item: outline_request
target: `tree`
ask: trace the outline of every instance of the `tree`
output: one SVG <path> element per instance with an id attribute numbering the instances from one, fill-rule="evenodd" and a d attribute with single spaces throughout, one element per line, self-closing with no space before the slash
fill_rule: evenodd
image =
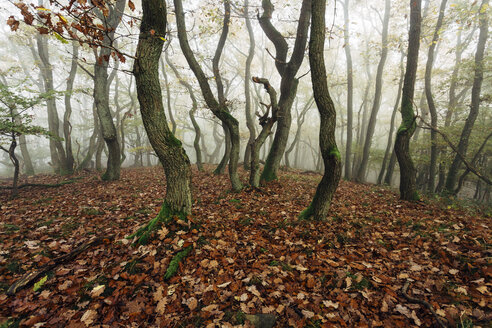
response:
<path id="1" fill-rule="evenodd" d="M 243 187 L 237 171 L 239 156 L 240 139 L 239 134 L 239 122 L 231 115 L 227 106 L 222 79 L 219 70 L 219 62 L 226 40 L 229 28 L 230 12 L 231 11 L 229 0 L 224 0 L 224 17 L 222 31 L 213 59 L 213 71 L 217 89 L 218 101 L 215 97 L 209 85 L 208 80 L 196 59 L 189 45 L 186 29 L 185 19 L 181 0 L 174 0 L 177 27 L 180 46 L 187 61 L 198 81 L 204 98 L 207 105 L 216 117 L 220 119 L 223 125 L 229 134 L 231 142 L 231 147 L 229 163 L 229 173 L 232 189 L 238 192 Z"/>
<path id="2" fill-rule="evenodd" d="M 255 51 L 255 42 L 254 35 L 251 23 L 249 16 L 249 0 L 244 0 L 244 15 L 246 27 L 248 32 L 249 40 L 249 48 L 245 66 L 245 76 L 244 83 L 245 101 L 246 123 L 249 133 L 249 138 L 247 146 L 245 152 L 244 161 L 244 165 L 245 169 L 249 168 L 253 143 L 256 138 L 256 132 L 254 120 L 252 111 L 251 106 L 250 81 L 251 77 L 251 63 L 253 59 Z"/>
<path id="3" fill-rule="evenodd" d="M 322 180 L 318 185 L 316 192 L 309 207 L 300 214 L 300 218 L 305 219 L 313 217 L 316 221 L 326 218 L 330 207 L 332 198 L 338 185 L 341 174 L 341 157 L 335 141 L 336 113 L 335 108 L 328 89 L 326 71 L 324 61 L 325 21 L 326 0 L 313 0 L 311 5 L 312 11 L 312 18 L 311 31 L 309 45 L 309 59 L 314 96 L 320 116 L 320 125 L 319 144 L 321 151 L 325 168 Z"/>
<path id="4" fill-rule="evenodd" d="M 352 154 L 353 124 L 353 76 L 352 59 L 350 41 L 350 32 L 349 25 L 350 27 L 349 14 L 349 0 L 345 0 L 343 4 L 344 8 L 344 48 L 346 57 L 347 67 L 347 137 L 346 144 L 345 165 L 345 169 L 344 176 L 346 180 L 350 180 L 352 176 L 352 165 L 351 158 Z"/>
<path id="5" fill-rule="evenodd" d="M 140 242 L 145 242 L 149 233 L 159 222 L 168 223 L 176 216 L 184 218 L 191 213 L 192 204 L 191 181 L 191 171 L 190 162 L 180 142 L 169 129 L 162 101 L 162 96 L 159 78 L 159 59 L 161 55 L 166 31 L 167 19 L 166 4 L 164 0 L 143 0 L 142 5 L 143 13 L 133 72 L 136 82 L 138 99 L 143 122 L 151 144 L 164 168 L 166 179 L 166 196 L 158 216 L 147 225 L 139 230 L 136 235 L 140 236 Z"/>
<path id="6" fill-rule="evenodd" d="M 395 144 L 395 151 L 400 168 L 400 198 L 404 200 L 415 201 L 420 199 L 416 188 L 416 170 L 410 154 L 410 140 L 416 128 L 416 119 L 413 108 L 414 92 L 418 62 L 418 57 L 420 42 L 421 20 L 421 0 L 410 0 L 410 26 L 407 59 L 404 82 L 402 92 L 402 98 L 401 109 L 402 121 L 397 133 Z"/>
<path id="7" fill-rule="evenodd" d="M 483 0 L 479 10 L 479 38 L 475 55 L 474 79 L 471 94 L 471 98 L 470 111 L 462 131 L 457 149 L 461 155 L 466 156 L 467 150 L 468 150 L 469 138 L 479 112 L 480 104 L 480 96 L 484 72 L 484 56 L 488 33 L 488 17 L 487 13 L 489 0 Z M 454 190 L 458 176 L 458 171 L 462 163 L 460 156 L 456 154 L 449 170 L 445 188 L 447 192 L 452 193 Z"/>
<path id="8" fill-rule="evenodd" d="M 28 135 L 37 135 L 52 136 L 49 131 L 41 127 L 32 124 L 32 117 L 25 112 L 48 98 L 52 98 L 54 96 L 50 93 L 41 94 L 35 97 L 24 97 L 21 92 L 17 92 L 13 91 L 3 83 L 0 83 L 0 149 L 7 153 L 14 166 L 14 173 L 11 197 L 17 196 L 18 192 L 18 181 L 20 170 L 19 161 L 15 153 L 16 148 L 18 144 L 17 137 Z M 8 140 L 10 144 L 7 148 L 2 145 Z"/>
<path id="9" fill-rule="evenodd" d="M 106 32 L 103 37 L 102 44 L 96 57 L 96 61 L 94 65 L 94 98 L 102 134 L 108 149 L 108 155 L 106 171 L 102 176 L 103 180 L 113 181 L 119 179 L 120 175 L 121 162 L 120 147 L 117 136 L 117 131 L 114 124 L 109 104 L 109 88 L 111 77 L 108 77 L 108 65 L 111 53 L 111 46 L 113 45 L 115 32 L 123 14 L 126 3 L 126 0 L 117 0 L 114 4 L 107 2 L 105 4 L 108 13 L 106 14 L 96 9 L 98 15 L 104 23 L 104 29 Z"/>
<path id="10" fill-rule="evenodd" d="M 276 50 L 275 63 L 277 70 L 281 77 L 280 88 L 280 96 L 278 102 L 279 109 L 277 127 L 272 145 L 269 151 L 261 177 L 261 181 L 269 181 L 276 180 L 280 163 L 287 145 L 291 122 L 291 108 L 297 92 L 298 81 L 296 75 L 303 60 L 308 34 L 309 23 L 311 15 L 311 0 L 303 0 L 298 23 L 295 42 L 291 57 L 287 62 L 288 45 L 285 39 L 282 35 L 271 22 L 271 20 L 274 8 L 270 0 L 262 0 L 263 14 L 258 19 L 261 27 L 266 35 L 274 45 Z"/>
<path id="11" fill-rule="evenodd" d="M 438 19 L 436 25 L 432 40 L 428 51 L 428 55 L 425 73 L 425 94 L 431 118 L 431 123 L 432 127 L 437 128 L 437 111 L 432 92 L 432 87 L 431 83 L 432 79 L 432 72 L 434 60 L 434 55 L 437 44 L 438 43 L 444 16 L 447 0 L 442 0 L 441 2 Z M 429 176 L 427 188 L 429 192 L 433 193 L 435 190 L 435 180 L 437 165 L 438 155 L 437 134 L 435 130 L 431 130 L 431 155 L 429 167 Z"/>
<path id="12" fill-rule="evenodd" d="M 370 150 L 375 129 L 377 116 L 381 103 L 383 76 L 384 68 L 388 52 L 388 30 L 391 4 L 390 0 L 385 0 L 385 9 L 383 22 L 382 41 L 382 46 L 381 55 L 377 70 L 376 77 L 375 93 L 372 107 L 367 129 L 367 134 L 364 140 L 364 145 L 361 162 L 357 174 L 356 179 L 359 183 L 365 181 L 365 177 L 369 160 Z"/>

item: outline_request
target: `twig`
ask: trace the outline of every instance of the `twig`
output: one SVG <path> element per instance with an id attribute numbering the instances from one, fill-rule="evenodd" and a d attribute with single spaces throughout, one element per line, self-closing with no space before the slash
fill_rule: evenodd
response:
<path id="1" fill-rule="evenodd" d="M 82 179 L 80 178 L 75 178 L 73 179 L 54 184 L 47 184 L 29 183 L 23 184 L 17 187 L 19 189 L 27 187 L 37 187 L 50 188 L 54 188 L 59 187 L 64 185 L 73 183 L 77 180 Z M 0 189 L 13 189 L 13 187 L 9 186 L 0 186 Z"/>
<path id="2" fill-rule="evenodd" d="M 445 134 L 435 127 L 434 127 L 430 124 L 424 121 L 422 117 L 418 116 L 415 116 L 415 118 L 420 118 L 422 123 L 423 123 L 427 126 L 433 131 L 434 131 L 443 137 L 443 138 L 453 151 L 458 155 L 469 171 L 476 175 L 479 178 L 485 182 L 490 185 L 492 185 L 492 181 L 481 173 L 470 163 L 467 160 L 459 151 L 455 145 L 450 141 L 446 134 Z M 487 139 L 485 140 L 488 140 L 488 136 Z"/>
<path id="3" fill-rule="evenodd" d="M 449 328 L 446 324 L 442 322 L 433 308 L 431 304 L 430 304 L 426 301 L 409 296 L 407 293 L 408 287 L 409 289 L 410 282 L 411 281 L 407 280 L 401 291 L 402 296 L 408 301 L 412 303 L 420 304 L 428 308 L 436 320 L 439 326 L 443 328 Z"/>
<path id="4" fill-rule="evenodd" d="M 71 252 L 67 254 L 62 255 L 52 260 L 52 263 L 46 265 L 39 270 L 32 272 L 28 273 L 18 280 L 7 290 L 7 295 L 13 296 L 18 291 L 30 285 L 48 272 L 52 270 L 57 266 L 73 259 L 78 255 L 93 246 L 95 246 L 101 243 L 105 240 L 110 240 L 114 238 L 114 234 L 109 236 L 101 237 L 96 238 L 89 242 L 83 244 L 79 246 Z"/>

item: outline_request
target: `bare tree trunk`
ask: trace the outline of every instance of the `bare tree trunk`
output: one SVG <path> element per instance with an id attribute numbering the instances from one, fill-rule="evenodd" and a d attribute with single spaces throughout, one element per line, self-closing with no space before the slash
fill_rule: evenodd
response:
<path id="1" fill-rule="evenodd" d="M 300 12 L 294 48 L 289 63 L 287 59 L 288 45 L 284 38 L 270 22 L 274 8 L 270 0 L 262 0 L 263 13 L 259 19 L 260 25 L 266 35 L 274 44 L 276 51 L 275 65 L 281 77 L 280 90 L 278 121 L 274 140 L 267 157 L 263 171 L 261 175 L 261 180 L 266 182 L 276 180 L 280 163 L 287 145 L 291 122 L 291 109 L 297 90 L 298 81 L 295 77 L 302 62 L 307 41 L 307 37 L 311 12 L 311 0 L 303 0 Z"/>
<path id="2" fill-rule="evenodd" d="M 164 62 L 163 61 L 161 56 L 161 67 L 164 78 L 165 87 L 166 93 L 166 101 L 168 112 L 169 117 L 171 124 L 173 136 L 174 134 L 175 136 L 176 132 L 177 125 L 172 112 L 171 103 L 171 99 L 169 83 L 167 73 Z"/>
<path id="3" fill-rule="evenodd" d="M 96 62 L 94 66 L 94 96 L 102 134 L 108 149 L 108 157 L 106 170 L 101 179 L 109 181 L 118 180 L 120 176 L 121 162 L 120 147 L 117 136 L 117 131 L 114 124 L 109 104 L 109 81 L 107 69 L 111 51 L 108 47 L 112 45 L 115 31 L 120 21 L 126 4 L 126 0 L 117 0 L 114 5 L 106 3 L 110 10 L 108 16 L 104 18 L 105 25 L 109 32 L 105 34 L 103 42 L 104 47 L 102 47 L 96 57 Z"/>
<path id="4" fill-rule="evenodd" d="M 248 55 L 246 60 L 245 69 L 245 80 L 244 84 L 245 100 L 246 124 L 249 131 L 249 138 L 248 143 L 246 147 L 244 158 L 244 168 L 249 169 L 250 162 L 251 158 L 252 147 L 253 143 L 256 138 L 256 132 L 254 119 L 251 106 L 251 94 L 250 90 L 251 68 L 251 63 L 253 59 L 255 51 L 255 41 L 253 29 L 251 23 L 249 16 L 249 0 L 244 0 L 244 16 L 245 22 L 249 37 L 249 48 Z"/>
<path id="5" fill-rule="evenodd" d="M 289 159 L 289 155 L 298 144 L 300 139 L 302 126 L 305 120 L 305 116 L 307 112 L 311 107 L 314 101 L 314 97 L 311 97 L 306 103 L 300 113 L 298 111 L 297 114 L 297 128 L 296 133 L 294 139 L 285 153 L 285 157 L 286 167 L 290 167 Z M 297 157 L 297 153 L 298 151 L 296 147 L 296 154 L 295 156 Z M 295 161 L 295 166 L 297 166 L 297 159 Z M 297 104 L 296 107 L 297 109 Z"/>
<path id="6" fill-rule="evenodd" d="M 472 96 L 469 114 L 462 131 L 457 151 L 465 157 L 468 149 L 469 138 L 476 119 L 479 113 L 480 101 L 480 96 L 483 78 L 485 48 L 488 35 L 488 23 L 487 8 L 489 1 L 487 0 L 483 0 L 479 12 L 479 22 L 480 30 L 479 39 L 475 56 L 475 72 L 472 90 Z M 456 154 L 449 170 L 445 187 L 447 192 L 452 193 L 456 184 L 459 169 L 462 161 L 458 154 Z"/>
<path id="7" fill-rule="evenodd" d="M 218 102 L 213 94 L 207 78 L 196 59 L 189 45 L 186 28 L 183 9 L 181 0 L 174 0 L 179 43 L 188 63 L 199 83 L 205 101 L 215 116 L 220 119 L 230 134 L 231 142 L 231 149 L 229 163 L 229 175 L 232 188 L 235 192 L 241 190 L 243 186 L 237 171 L 240 146 L 239 123 L 230 113 L 227 105 L 222 81 L 218 66 L 228 33 L 229 29 L 230 11 L 231 11 L 229 0 L 224 0 L 224 17 L 221 35 L 213 59 L 213 66 L 214 76 L 217 88 Z"/>
<path id="8" fill-rule="evenodd" d="M 390 0 L 385 0 L 385 9 L 383 22 L 382 41 L 382 46 L 381 55 L 377 70 L 376 79 L 374 100 L 373 103 L 367 129 L 367 133 L 365 139 L 361 163 L 358 169 L 356 179 L 359 182 L 364 182 L 370 155 L 370 150 L 375 129 L 377 116 L 381 103 L 382 87 L 383 81 L 382 79 L 386 60 L 388 52 L 388 32 L 391 4 Z"/>
<path id="9" fill-rule="evenodd" d="M 65 158 L 67 173 L 73 173 L 74 167 L 74 159 L 72 147 L 72 135 L 71 137 L 72 127 L 70 121 L 72 110 L 71 102 L 71 98 L 73 90 L 73 86 L 75 78 L 77 72 L 78 62 L 78 53 L 79 45 L 77 41 L 72 41 L 72 55 L 71 66 L 69 76 L 67 80 L 67 84 L 65 96 L 64 100 L 65 104 L 65 111 L 63 121 L 63 129 L 65 141 L 66 159 Z"/>
<path id="10" fill-rule="evenodd" d="M 421 18 L 421 0 L 410 0 L 410 21 L 409 42 L 408 47 L 406 69 L 402 94 L 402 103 L 401 107 L 402 121 L 395 140 L 395 151 L 400 167 L 400 198 L 404 200 L 417 201 L 419 197 L 416 187 L 416 171 L 410 153 L 410 140 L 415 129 L 416 125 L 413 107 L 414 90 L 418 63 L 418 56 L 420 44 Z"/>
<path id="11" fill-rule="evenodd" d="M 320 126 L 319 143 L 325 168 L 322 180 L 318 185 L 316 192 L 309 207 L 300 214 L 300 219 L 306 219 L 311 217 L 317 220 L 324 220 L 328 214 L 333 196 L 338 185 L 341 174 L 341 157 L 337 147 L 335 139 L 336 113 L 334 105 L 329 93 L 324 59 L 325 25 L 325 12 L 326 0 L 316 0 L 312 2 L 312 18 L 311 35 L 309 43 L 309 58 L 314 96 L 320 115 Z"/>
<path id="12" fill-rule="evenodd" d="M 434 55 L 437 43 L 439 40 L 439 36 L 444 16 L 447 0 L 442 0 L 441 2 L 439 14 L 431 44 L 428 51 L 428 55 L 425 74 L 425 92 L 428 106 L 431 118 L 431 125 L 437 129 L 437 111 L 432 92 L 432 71 L 434 60 Z M 429 171 L 429 178 L 427 186 L 427 190 L 432 193 L 435 191 L 435 180 L 438 156 L 437 133 L 433 130 L 431 130 L 431 153 Z"/>
<path id="13" fill-rule="evenodd" d="M 396 114 L 397 114 L 401 98 L 402 90 L 404 75 L 404 68 L 403 64 L 404 56 L 403 50 L 401 54 L 400 69 L 400 76 L 399 81 L 396 101 L 393 110 L 391 118 L 390 129 L 388 135 L 388 140 L 387 145 L 384 156 L 381 169 L 378 178 L 377 183 L 381 184 L 383 179 L 386 168 L 386 164 L 391 157 L 393 157 L 393 137 L 395 124 Z M 391 176 L 389 175 L 387 183 L 385 178 L 385 183 L 389 185 L 391 181 Z M 390 159 L 390 164 L 396 164 L 394 159 L 392 163 Z M 388 167 L 388 173 L 390 170 L 389 165 Z M 391 172 L 394 170 L 391 168 Z"/>

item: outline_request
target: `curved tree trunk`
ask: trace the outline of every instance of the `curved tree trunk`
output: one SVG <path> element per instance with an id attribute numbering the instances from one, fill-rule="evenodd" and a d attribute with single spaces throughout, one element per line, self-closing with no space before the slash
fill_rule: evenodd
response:
<path id="1" fill-rule="evenodd" d="M 66 159 L 65 158 L 67 173 L 73 173 L 74 167 L 74 158 L 73 154 L 72 145 L 71 133 L 72 127 L 70 123 L 71 114 L 72 112 L 71 99 L 75 77 L 77 72 L 78 54 L 79 45 L 77 41 L 72 41 L 72 55 L 71 66 L 69 76 L 67 80 L 67 84 L 65 96 L 64 100 L 65 104 L 65 111 L 63 121 L 63 129 L 65 141 Z"/>
<path id="2" fill-rule="evenodd" d="M 260 25 L 264 32 L 270 40 L 274 44 L 276 51 L 275 65 L 281 77 L 280 90 L 280 97 L 278 103 L 279 109 L 277 126 L 274 140 L 267 157 L 261 177 L 261 181 L 269 181 L 276 180 L 280 163 L 286 148 L 291 124 L 291 108 L 296 95 L 298 82 L 295 77 L 302 62 L 307 41 L 307 37 L 311 12 L 311 0 L 303 0 L 300 12 L 294 48 L 289 63 L 287 59 L 288 45 L 284 38 L 270 22 L 274 8 L 270 0 L 262 0 L 262 6 L 264 11 L 261 17 L 258 17 Z"/>
<path id="3" fill-rule="evenodd" d="M 162 96 L 159 78 L 159 61 L 164 41 L 160 38 L 165 36 L 166 30 L 166 4 L 164 0 L 142 0 L 143 14 L 133 73 L 136 79 L 137 93 L 144 125 L 151 144 L 164 168 L 166 176 L 166 194 L 164 203 L 157 219 L 170 220 L 176 215 L 180 216 L 190 214 L 192 209 L 191 176 L 190 162 L 180 142 L 169 129 L 162 101 Z"/>
<path id="4" fill-rule="evenodd" d="M 249 169 L 250 162 L 253 142 L 256 138 L 256 132 L 254 119 L 251 106 L 250 80 L 251 78 L 251 63 L 253 59 L 255 51 L 255 41 L 253 29 L 249 17 L 249 0 L 244 0 L 244 14 L 245 22 L 249 37 L 249 48 L 248 55 L 246 60 L 245 69 L 245 81 L 244 79 L 245 101 L 246 123 L 249 133 L 249 138 L 248 143 L 246 147 L 244 158 L 244 168 Z"/>
<path id="5" fill-rule="evenodd" d="M 161 59 L 161 67 L 164 78 L 165 87 L 166 93 L 166 101 L 170 122 L 171 122 L 172 132 L 175 136 L 176 132 L 177 125 L 172 112 L 171 103 L 170 87 L 169 86 L 168 77 L 163 60 Z M 167 52 L 166 55 L 167 57 Z"/>
<path id="6" fill-rule="evenodd" d="M 314 97 L 311 97 L 307 102 L 300 113 L 298 111 L 297 116 L 297 128 L 296 133 L 294 137 L 294 139 L 285 153 L 285 159 L 286 167 L 290 167 L 289 158 L 290 154 L 299 143 L 301 134 L 301 129 L 303 124 L 305 120 L 305 116 L 307 112 L 311 107 L 314 102 Z M 295 159 L 295 167 L 297 167 L 297 159 Z M 297 157 L 298 150 L 296 147 L 296 154 L 295 156 Z"/>
<path id="7" fill-rule="evenodd" d="M 185 19 L 181 0 L 174 0 L 176 16 L 176 20 L 179 42 L 184 55 L 190 67 L 198 81 L 204 98 L 207 105 L 218 119 L 219 118 L 230 134 L 231 142 L 231 149 L 229 163 L 229 173 L 232 189 L 238 192 L 243 187 L 237 171 L 238 165 L 240 145 L 239 127 L 239 123 L 229 112 L 224 94 L 224 90 L 218 66 L 228 33 L 230 16 L 230 5 L 229 0 L 224 0 L 224 18 L 222 32 L 215 53 L 213 60 L 213 66 L 214 76 L 217 86 L 218 102 L 213 94 L 207 78 L 196 59 L 189 45 L 186 29 Z"/>
<path id="8" fill-rule="evenodd" d="M 421 0 L 410 0 L 410 26 L 406 68 L 402 96 L 402 103 L 401 108 L 402 122 L 396 136 L 395 145 L 395 151 L 400 168 L 400 198 L 403 200 L 415 201 L 420 198 L 416 189 L 416 171 L 410 153 L 410 140 L 415 130 L 416 126 L 413 104 L 414 92 L 418 62 L 418 57 L 420 42 L 421 20 Z"/>
<path id="9" fill-rule="evenodd" d="M 444 16 L 447 0 L 442 0 L 441 2 L 439 14 L 431 44 L 428 51 L 428 55 L 425 73 L 425 92 L 428 106 L 431 118 L 431 123 L 432 127 L 437 128 L 437 111 L 432 92 L 432 71 L 434 60 L 434 56 L 437 43 L 439 40 L 439 36 Z M 435 179 L 437 168 L 438 153 L 437 138 L 437 133 L 435 130 L 431 130 L 431 152 L 429 168 L 429 177 L 427 186 L 427 190 L 432 193 L 435 191 Z"/>
<path id="10" fill-rule="evenodd" d="M 479 39 L 475 56 L 475 71 L 474 80 L 471 93 L 472 95 L 469 115 L 463 128 L 458 146 L 458 152 L 465 156 L 468 149 L 469 138 L 474 124 L 479 112 L 480 102 L 480 96 L 483 78 L 485 48 L 488 35 L 488 22 L 487 9 L 489 0 L 483 0 L 479 12 L 479 22 L 480 30 Z M 458 154 L 456 154 L 449 170 L 445 187 L 447 192 L 452 193 L 454 190 L 456 183 L 460 166 L 462 161 Z"/>
<path id="11" fill-rule="evenodd" d="M 357 172 L 356 180 L 359 182 L 364 182 L 370 155 L 371 146 L 376 124 L 377 115 L 381 104 L 381 100 L 384 68 L 388 52 L 388 32 L 391 4 L 390 0 L 385 0 L 385 9 L 383 22 L 382 41 L 382 46 L 381 55 L 377 70 L 376 79 L 374 100 L 367 128 L 367 133 L 364 141 L 364 145 L 361 162 Z"/>
<path id="12" fill-rule="evenodd" d="M 341 174 L 341 157 L 335 141 L 336 115 L 335 107 L 328 90 L 326 71 L 324 61 L 325 19 L 325 12 L 326 0 L 314 0 L 312 3 L 312 19 L 311 34 L 309 44 L 309 58 L 314 96 L 320 116 L 320 126 L 319 143 L 325 169 L 322 179 L 318 186 L 312 201 L 308 208 L 300 214 L 300 218 L 313 218 L 317 220 L 325 219 L 328 214 L 332 199 L 338 185 Z"/>
<path id="13" fill-rule="evenodd" d="M 224 153 L 221 159 L 216 168 L 213 172 L 215 175 L 219 175 L 224 174 L 226 166 L 229 161 L 231 153 L 231 138 L 230 133 L 226 125 L 222 123 L 222 127 L 224 132 L 224 140 L 225 148 Z"/>

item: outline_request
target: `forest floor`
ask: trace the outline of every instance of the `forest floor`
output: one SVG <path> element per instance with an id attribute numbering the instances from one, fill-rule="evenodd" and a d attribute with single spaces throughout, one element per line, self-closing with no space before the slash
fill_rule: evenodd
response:
<path id="1" fill-rule="evenodd" d="M 282 172 L 279 182 L 270 183 L 259 191 L 247 189 L 239 193 L 231 193 L 227 176 L 214 176 L 209 165 L 205 173 L 194 172 L 194 209 L 189 223 L 181 221 L 166 229 L 160 229 L 147 246 L 134 246 L 125 237 L 157 215 L 163 200 L 166 185 L 161 167 L 124 169 L 120 182 L 103 182 L 96 173 L 86 173 L 72 183 L 55 188 L 28 187 L 21 189 L 19 198 L 9 200 L 7 190 L 0 190 L 0 326 L 7 327 L 16 325 L 42 327 L 216 327 L 244 326 L 245 314 L 274 313 L 278 317 L 276 327 L 437 327 L 437 321 L 426 306 L 410 302 L 401 292 L 408 282 L 408 296 L 428 302 L 442 321 L 451 327 L 489 327 L 492 317 L 491 216 L 478 211 L 428 199 L 418 203 L 402 202 L 394 191 L 384 187 L 341 181 L 328 220 L 321 222 L 299 222 L 296 215 L 309 204 L 320 176 L 299 171 Z M 15 296 L 6 296 L 8 287 L 24 275 L 50 263 L 51 259 L 70 252 L 96 236 L 107 236 L 103 243 L 90 248 L 72 260 L 56 267 L 34 285 L 18 291 Z M 163 276 L 173 256 L 184 244 L 194 244 L 194 249 L 180 265 L 176 276 L 166 281 Z M 29 182 L 52 183 L 60 179 L 52 176 L 35 176 Z"/>

